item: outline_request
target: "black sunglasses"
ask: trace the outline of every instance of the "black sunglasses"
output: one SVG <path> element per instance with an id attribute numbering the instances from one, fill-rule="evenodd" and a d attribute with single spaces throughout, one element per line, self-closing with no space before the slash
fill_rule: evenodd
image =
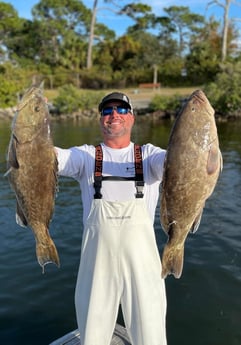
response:
<path id="1" fill-rule="evenodd" d="M 132 112 L 130 108 L 123 106 L 110 106 L 103 108 L 101 112 L 102 117 L 103 116 L 107 116 L 112 114 L 114 110 L 116 110 L 118 114 L 124 115 L 128 115 L 126 114 L 131 113 L 132 115 Z"/>

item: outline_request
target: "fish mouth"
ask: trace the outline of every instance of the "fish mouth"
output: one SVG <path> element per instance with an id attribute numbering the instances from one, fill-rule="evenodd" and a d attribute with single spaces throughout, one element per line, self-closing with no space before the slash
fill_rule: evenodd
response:
<path id="1" fill-rule="evenodd" d="M 201 110 L 202 106 L 204 110 L 205 107 L 205 111 L 211 116 L 213 116 L 215 112 L 214 111 L 214 110 L 205 94 L 202 90 L 197 90 L 193 92 L 189 99 L 189 100 L 192 99 L 194 105 L 198 105 Z"/>
<path id="2" fill-rule="evenodd" d="M 194 98 L 197 102 L 202 104 L 207 103 L 208 103 L 208 101 L 204 93 L 202 93 L 204 92 L 200 90 L 196 90 L 196 92 L 195 90 L 191 96 L 191 98 Z"/>

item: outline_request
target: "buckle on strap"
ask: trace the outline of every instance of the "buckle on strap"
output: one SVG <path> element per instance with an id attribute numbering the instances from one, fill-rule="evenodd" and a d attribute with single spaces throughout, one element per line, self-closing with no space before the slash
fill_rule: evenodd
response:
<path id="1" fill-rule="evenodd" d="M 102 197 L 101 191 L 102 183 L 102 176 L 95 176 L 94 184 L 93 185 L 95 190 L 94 199 L 101 199 Z"/>
<path id="2" fill-rule="evenodd" d="M 143 195 L 144 185 L 144 181 L 135 181 L 135 185 L 137 193 L 135 194 L 136 198 L 143 198 L 144 194 Z"/>

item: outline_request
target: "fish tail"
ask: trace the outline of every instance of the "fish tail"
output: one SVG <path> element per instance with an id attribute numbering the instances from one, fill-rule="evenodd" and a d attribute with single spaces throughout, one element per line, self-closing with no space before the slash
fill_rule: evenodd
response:
<path id="1" fill-rule="evenodd" d="M 55 245 L 52 239 L 49 237 L 45 243 L 37 241 L 36 242 L 36 255 L 39 263 L 42 268 L 42 273 L 44 273 L 44 268 L 46 264 L 53 263 L 57 265 L 58 267 L 60 266 L 60 262 L 57 250 Z"/>
<path id="2" fill-rule="evenodd" d="M 180 278 L 182 273 L 183 268 L 184 250 L 184 243 L 180 245 L 180 244 L 176 245 L 175 247 L 169 243 L 167 243 L 164 248 L 163 254 L 162 257 L 162 279 L 166 278 L 167 275 L 172 274 L 173 274 L 176 279 Z"/>

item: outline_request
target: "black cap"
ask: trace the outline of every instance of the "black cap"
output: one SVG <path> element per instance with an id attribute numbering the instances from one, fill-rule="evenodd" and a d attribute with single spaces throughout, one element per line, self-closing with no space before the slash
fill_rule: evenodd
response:
<path id="1" fill-rule="evenodd" d="M 129 98 L 128 97 L 128 96 L 123 93 L 118 92 L 114 92 L 105 96 L 100 103 L 98 108 L 100 113 L 107 102 L 108 103 L 112 101 L 120 101 L 124 103 L 132 110 L 133 110 L 133 108 Z"/>

